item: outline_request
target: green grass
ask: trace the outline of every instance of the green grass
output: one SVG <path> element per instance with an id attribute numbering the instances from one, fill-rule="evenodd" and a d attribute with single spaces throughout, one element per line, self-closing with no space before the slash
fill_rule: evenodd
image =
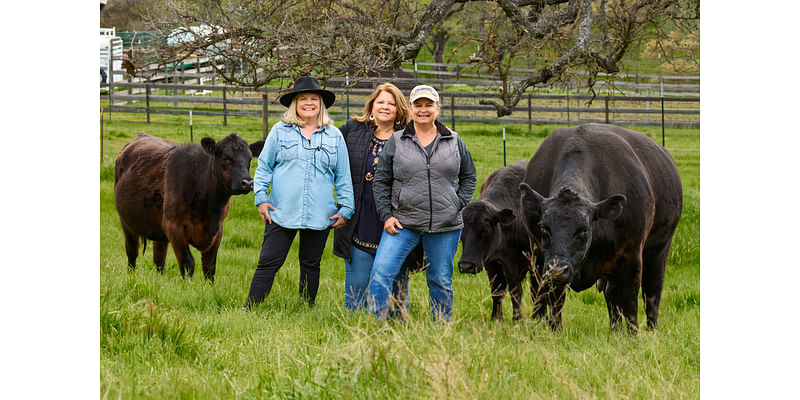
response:
<path id="1" fill-rule="evenodd" d="M 685 206 L 667 268 L 658 332 L 643 330 L 635 337 L 609 329 L 605 301 L 597 291 L 568 292 L 564 312 L 564 331 L 552 332 L 542 323 L 529 318 L 531 303 L 526 283 L 523 301 L 526 318 L 517 324 L 511 321 L 510 299 L 504 302 L 505 322 L 490 322 L 491 301 L 486 275 L 454 275 L 455 304 L 450 324 L 431 323 L 424 273 L 411 276 L 411 311 L 408 323 L 379 323 L 366 312 L 350 313 L 343 309 L 344 261 L 332 255 L 330 239 L 323 258 L 317 305 L 309 310 L 297 296 L 298 272 L 296 241 L 266 301 L 249 313 L 242 310 L 259 253 L 263 229 L 253 203 L 253 193 L 234 197 L 219 254 L 215 284 L 204 282 L 199 266 L 193 279 L 181 279 L 173 253 L 169 251 L 164 275 L 155 272 L 150 246 L 135 272 L 127 269 L 122 233 L 113 203 L 113 161 L 120 148 L 141 130 L 180 143 L 189 142 L 188 117 L 153 115 L 151 125 L 144 123 L 144 115 L 113 114 L 104 127 L 104 154 L 100 171 L 100 388 L 101 398 L 282 398 L 698 398 L 700 392 L 699 129 L 667 129 L 666 145 L 677 161 L 684 185 Z M 479 183 L 503 164 L 502 126 L 459 125 L 459 131 L 477 163 Z M 194 142 L 204 135 L 219 139 L 234 130 L 250 142 L 261 138 L 260 118 L 229 118 L 230 126 L 221 127 L 219 118 L 194 117 Z M 516 125 L 507 127 L 507 162 L 530 157 L 553 126 L 535 126 L 532 133 Z M 661 143 L 660 128 L 636 128 Z M 640 302 L 640 321 L 645 320 Z M 192 249 L 198 263 L 200 253 Z"/>

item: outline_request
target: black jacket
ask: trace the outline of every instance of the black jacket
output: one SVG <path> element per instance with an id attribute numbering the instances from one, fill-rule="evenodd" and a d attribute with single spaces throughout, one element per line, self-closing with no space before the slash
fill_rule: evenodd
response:
<path id="1" fill-rule="evenodd" d="M 355 211 L 351 219 L 341 228 L 334 231 L 334 242 L 333 251 L 335 255 L 350 260 L 350 248 L 354 231 L 361 209 L 361 199 L 365 170 L 365 165 L 368 154 L 371 139 L 374 129 L 369 122 L 359 122 L 353 119 L 349 119 L 346 123 L 339 128 L 345 140 L 348 151 L 349 161 L 353 187 L 353 191 L 355 202 Z"/>

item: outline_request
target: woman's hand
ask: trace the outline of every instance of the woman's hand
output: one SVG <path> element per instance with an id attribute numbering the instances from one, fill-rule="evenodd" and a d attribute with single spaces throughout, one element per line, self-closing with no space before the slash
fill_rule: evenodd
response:
<path id="1" fill-rule="evenodd" d="M 384 224 L 384 231 L 393 235 L 398 233 L 399 232 L 404 227 L 400 224 L 398 219 L 392 216 L 387 219 Z"/>
<path id="2" fill-rule="evenodd" d="M 338 214 L 338 213 L 328 218 L 331 220 L 335 219 L 337 220 L 333 225 L 332 223 L 331 228 L 338 229 L 342 227 L 346 224 L 348 220 Z"/>
<path id="3" fill-rule="evenodd" d="M 262 219 L 262 223 L 267 224 L 267 223 L 271 224 L 272 223 L 270 215 L 268 210 L 277 210 L 274 206 L 269 203 L 265 202 L 266 203 L 261 203 L 257 205 L 257 209 Z"/>

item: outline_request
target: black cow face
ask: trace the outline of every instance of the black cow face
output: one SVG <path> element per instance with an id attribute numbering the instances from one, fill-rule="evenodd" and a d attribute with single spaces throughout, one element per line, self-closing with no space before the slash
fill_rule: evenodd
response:
<path id="1" fill-rule="evenodd" d="M 479 273 L 488 261 L 490 256 L 494 254 L 502 248 L 503 240 L 502 230 L 500 225 L 513 223 L 515 216 L 513 211 L 509 209 L 499 210 L 491 204 L 479 200 L 469 203 L 462 211 L 464 226 L 461 236 L 462 248 L 462 254 L 458 264 L 459 272 L 475 274 Z"/>
<path id="2" fill-rule="evenodd" d="M 621 214 L 626 198 L 622 195 L 615 195 L 597 203 L 593 203 L 580 196 L 570 187 L 562 187 L 558 194 L 546 199 L 525 183 L 519 185 L 521 192 L 521 213 L 530 237 L 541 248 L 544 264 L 544 279 L 550 279 L 558 286 L 566 285 L 576 277 L 576 273 L 585 259 L 592 241 L 592 223 L 599 219 L 615 220 Z"/>
<path id="3" fill-rule="evenodd" d="M 218 185 L 221 185 L 224 190 L 232 195 L 245 194 L 253 189 L 253 180 L 249 173 L 251 159 L 258 156 L 263 145 L 263 141 L 259 141 L 250 145 L 235 133 L 231 134 L 217 143 L 210 137 L 202 138 L 201 143 L 205 151 L 213 157 L 213 166 Z"/>

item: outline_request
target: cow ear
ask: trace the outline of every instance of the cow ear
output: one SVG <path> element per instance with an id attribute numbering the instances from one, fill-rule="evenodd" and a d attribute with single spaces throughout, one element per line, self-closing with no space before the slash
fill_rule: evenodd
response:
<path id="1" fill-rule="evenodd" d="M 201 139 L 201 144 L 204 150 L 209 154 L 213 155 L 215 150 L 215 145 L 216 143 L 214 139 L 210 137 L 205 137 Z"/>
<path id="2" fill-rule="evenodd" d="M 627 199 L 624 195 L 616 194 L 605 200 L 594 204 L 595 207 L 594 220 L 601 219 L 615 220 L 620 216 Z"/>
<path id="3" fill-rule="evenodd" d="M 506 208 L 497 213 L 497 219 L 501 224 L 506 225 L 513 223 L 515 218 L 515 214 L 513 210 Z"/>
<path id="4" fill-rule="evenodd" d="M 252 155 L 253 158 L 257 158 L 260 154 L 263 148 L 265 141 L 263 140 L 259 140 L 249 145 Z"/>
<path id="5" fill-rule="evenodd" d="M 544 197 L 531 188 L 527 183 L 523 182 L 519 184 L 519 189 L 521 193 L 520 198 L 520 205 L 526 214 L 540 218 L 541 214 L 541 208 Z"/>

